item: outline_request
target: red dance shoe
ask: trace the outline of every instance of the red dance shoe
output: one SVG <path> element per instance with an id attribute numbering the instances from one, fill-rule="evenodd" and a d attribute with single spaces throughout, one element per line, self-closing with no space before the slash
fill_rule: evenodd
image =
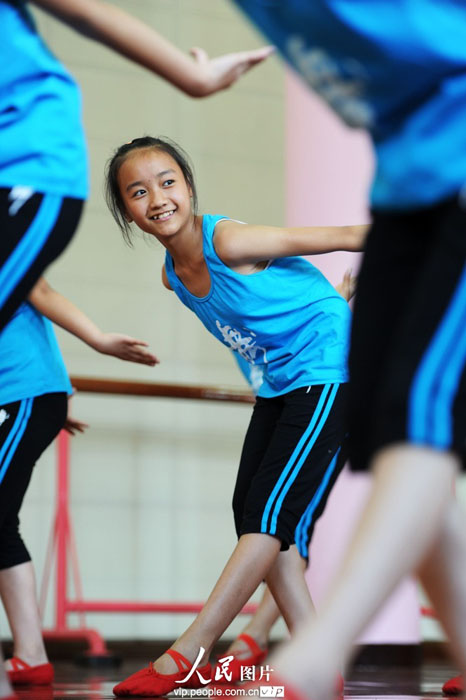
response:
<path id="1" fill-rule="evenodd" d="M 14 685 L 48 685 L 52 684 L 54 677 L 54 672 L 52 664 L 48 663 L 32 666 L 21 659 L 17 657 L 12 657 L 10 661 L 12 665 L 12 669 L 7 671 L 10 682 Z"/>
<path id="2" fill-rule="evenodd" d="M 260 648 L 254 639 L 249 634 L 240 634 L 238 638 L 246 643 L 250 650 L 250 655 L 238 658 L 233 651 L 231 654 L 225 653 L 224 657 L 229 656 L 234 657 L 228 665 L 225 670 L 229 678 L 227 678 L 222 670 L 222 664 L 217 663 L 212 673 L 212 680 L 217 684 L 231 684 L 241 680 L 241 669 L 245 667 L 254 667 L 264 661 L 268 653 L 268 649 L 264 649 Z"/>
<path id="3" fill-rule="evenodd" d="M 152 663 L 146 668 L 136 672 L 113 688 L 113 693 L 117 696 L 129 696 L 152 697 L 162 696 L 168 694 L 176 688 L 184 688 L 195 689 L 204 687 L 199 675 L 200 674 L 205 681 L 210 681 L 212 670 L 209 663 L 197 669 L 188 681 L 184 683 L 180 682 L 188 675 L 192 667 L 192 663 L 180 653 L 173 649 L 168 649 L 165 653 L 169 655 L 175 662 L 178 667 L 179 671 L 172 674 L 161 674 L 155 670 Z"/>
<path id="4" fill-rule="evenodd" d="M 464 681 L 461 675 L 451 679 L 444 683 L 442 690 L 443 694 L 447 696 L 456 696 L 464 694 Z"/>

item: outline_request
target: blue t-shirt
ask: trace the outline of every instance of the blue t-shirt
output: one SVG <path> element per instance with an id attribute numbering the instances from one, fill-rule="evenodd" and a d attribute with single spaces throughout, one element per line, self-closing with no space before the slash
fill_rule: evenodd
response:
<path id="1" fill-rule="evenodd" d="M 273 397 L 307 385 L 344 382 L 348 381 L 347 358 L 351 314 L 348 305 L 317 268 L 301 257 L 290 257 L 273 260 L 266 269 L 249 275 L 239 274 L 223 263 L 216 253 L 213 240 L 215 226 L 224 216 L 203 215 L 203 250 L 211 281 L 210 291 L 205 297 L 199 298 L 190 293 L 175 274 L 172 257 L 166 252 L 165 267 L 169 283 L 182 302 L 196 314 L 212 334 L 247 361 L 262 370 L 262 383 L 256 392 L 263 397 Z"/>
<path id="2" fill-rule="evenodd" d="M 81 101 L 80 92 L 74 80 L 50 51 L 37 33 L 32 19 L 21 0 L 0 0 L 0 187 L 27 186 L 36 191 L 85 199 L 88 191 L 87 158 L 84 135 L 81 120 Z"/>
<path id="3" fill-rule="evenodd" d="M 50 393 L 61 392 L 72 393 L 72 389 L 51 322 L 41 314 L 29 303 L 25 302 L 19 308 L 0 334 L 0 405 L 14 402 Z"/>
<path id="4" fill-rule="evenodd" d="M 377 155 L 377 166 L 371 197 L 374 208 L 396 210 L 426 206 L 456 193 L 466 182 L 466 0 L 234 0 L 269 38 L 310 87 L 319 93 L 348 125 L 368 129 L 372 135 Z"/>

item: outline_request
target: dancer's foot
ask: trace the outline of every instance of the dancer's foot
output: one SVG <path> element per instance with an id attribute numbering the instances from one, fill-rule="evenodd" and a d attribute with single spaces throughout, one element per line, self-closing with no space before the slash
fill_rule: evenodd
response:
<path id="1" fill-rule="evenodd" d="M 238 681 L 245 680 L 243 669 L 247 667 L 251 668 L 256 666 L 266 659 L 268 648 L 261 648 L 255 640 L 250 635 L 243 633 L 238 636 L 222 657 L 225 658 L 230 656 L 234 657 L 223 670 L 223 664 L 217 663 L 213 671 L 212 679 L 215 683 L 224 684 L 234 683 Z"/>
<path id="2" fill-rule="evenodd" d="M 54 671 L 53 667 L 49 662 L 35 665 L 31 665 L 22 659 L 15 656 L 5 661 L 5 666 L 10 682 L 14 685 L 49 685 L 53 682 L 54 676 Z"/>
<path id="3" fill-rule="evenodd" d="M 463 677 L 460 675 L 446 681 L 443 686 L 442 689 L 443 694 L 447 696 L 454 696 L 463 695 L 464 691 L 464 682 Z"/>
<path id="4" fill-rule="evenodd" d="M 193 665 L 188 659 L 174 649 L 169 649 L 163 656 L 167 655 L 174 661 L 178 671 L 171 673 L 162 673 L 155 668 L 155 664 L 150 663 L 148 667 L 137 672 L 118 684 L 113 689 L 114 694 L 118 696 L 132 696 L 153 697 L 165 695 L 178 687 L 194 689 L 202 687 L 208 683 L 211 677 L 212 669 L 208 663 L 198 668 L 190 675 Z M 161 666 L 166 666 L 168 662 L 161 659 L 156 661 Z"/>
<path id="5" fill-rule="evenodd" d="M 244 660 L 253 657 L 254 655 L 258 656 L 263 655 L 256 663 L 259 663 L 264 660 L 268 652 L 267 638 L 262 635 L 243 632 L 236 637 L 230 645 L 224 655 L 225 656 L 233 654 L 237 658 Z"/>

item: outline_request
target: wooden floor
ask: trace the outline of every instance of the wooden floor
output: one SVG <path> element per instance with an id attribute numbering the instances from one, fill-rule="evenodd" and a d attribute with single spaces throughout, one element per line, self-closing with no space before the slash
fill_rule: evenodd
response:
<path id="1" fill-rule="evenodd" d="M 441 688 L 444 681 L 456 673 L 452 668 L 444 664 L 429 664 L 420 669 L 410 668 L 359 668 L 352 673 L 345 684 L 345 698 L 368 698 L 388 700 L 397 700 L 423 698 L 442 699 Z M 113 686 L 131 673 L 146 665 L 146 661 L 131 660 L 117 669 L 104 669 L 100 671 L 80 668 L 72 663 L 59 662 L 55 664 L 56 680 L 53 687 L 15 689 L 20 700 L 107 700 L 114 697 L 112 691 Z"/>

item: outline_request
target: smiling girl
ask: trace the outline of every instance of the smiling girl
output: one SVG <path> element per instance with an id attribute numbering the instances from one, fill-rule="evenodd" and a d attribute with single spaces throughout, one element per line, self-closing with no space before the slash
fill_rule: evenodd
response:
<path id="1" fill-rule="evenodd" d="M 220 215 L 198 215 L 196 189 L 191 167 L 182 149 L 165 140 L 144 136 L 120 147 L 109 163 L 107 174 L 107 202 L 127 241 L 131 241 L 131 222 L 160 242 L 167 249 L 161 279 L 222 343 L 262 370 L 262 382 L 244 444 L 233 500 L 233 509 L 238 542 L 202 611 L 169 650 L 152 664 L 115 686 L 115 695 L 161 696 L 179 686 L 198 687 L 212 675 L 208 660 L 211 648 L 262 581 L 266 580 L 292 634 L 314 612 L 296 546 L 306 549 L 316 519 L 322 512 L 330 490 L 342 466 L 341 449 L 345 434 L 346 363 L 350 313 L 347 303 L 315 267 L 299 256 L 340 250 L 357 251 L 363 246 L 367 226 L 285 228 L 247 225 Z"/>

